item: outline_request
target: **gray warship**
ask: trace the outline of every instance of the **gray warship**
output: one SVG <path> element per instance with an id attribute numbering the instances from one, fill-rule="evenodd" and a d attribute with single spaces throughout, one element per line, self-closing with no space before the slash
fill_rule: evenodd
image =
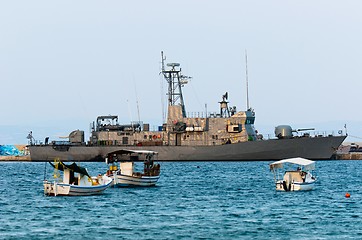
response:
<path id="1" fill-rule="evenodd" d="M 319 133 L 312 134 L 310 129 L 300 129 L 294 130 L 288 125 L 280 125 L 275 128 L 275 136 L 266 139 L 256 131 L 254 126 L 255 116 L 254 110 L 248 107 L 247 111 L 237 111 L 235 106 L 229 107 L 228 93 L 223 94 L 219 106 L 219 110 L 215 113 L 201 112 L 192 116 L 187 116 L 182 92 L 182 88 L 186 85 L 190 77 L 183 75 L 179 63 L 169 63 L 165 65 L 165 58 L 161 52 L 162 60 L 162 74 L 168 85 L 168 102 L 167 117 L 164 123 L 155 130 L 150 130 L 150 125 L 140 121 L 127 124 L 120 124 L 117 115 L 100 116 L 93 122 L 89 141 L 84 141 L 84 131 L 77 130 L 70 133 L 68 141 L 54 141 L 48 142 L 47 138 L 43 144 L 36 144 L 31 141 L 28 147 L 32 161 L 50 161 L 57 159 L 64 161 L 104 161 L 108 153 L 120 150 L 150 150 L 158 152 L 158 161 L 241 161 L 264 160 L 276 160 L 294 157 L 300 157 L 312 159 L 330 159 L 346 137 L 340 130 L 337 134 Z"/>

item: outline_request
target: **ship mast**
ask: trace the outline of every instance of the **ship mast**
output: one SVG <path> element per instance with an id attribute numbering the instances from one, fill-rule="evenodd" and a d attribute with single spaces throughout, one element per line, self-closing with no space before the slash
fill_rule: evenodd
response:
<path id="1" fill-rule="evenodd" d="M 250 108 L 249 104 L 249 100 L 248 85 L 248 74 L 247 59 L 247 50 L 245 50 L 245 54 L 246 70 L 246 90 L 247 106 L 247 110 L 251 109 Z"/>
<path id="2" fill-rule="evenodd" d="M 164 77 L 168 84 L 168 105 L 171 106 L 177 105 L 181 106 L 182 112 L 182 117 L 186 117 L 186 113 L 185 106 L 182 93 L 182 87 L 186 84 L 188 83 L 188 79 L 192 78 L 181 74 L 181 70 L 180 65 L 179 63 L 168 63 L 167 66 L 171 68 L 167 70 L 166 71 L 165 66 L 163 52 L 161 52 L 162 62 L 162 73 Z"/>

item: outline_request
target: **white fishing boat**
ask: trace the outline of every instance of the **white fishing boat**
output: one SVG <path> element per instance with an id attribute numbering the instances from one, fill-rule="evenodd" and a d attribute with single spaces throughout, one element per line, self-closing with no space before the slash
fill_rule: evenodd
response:
<path id="1" fill-rule="evenodd" d="M 292 158 L 280 160 L 270 164 L 270 171 L 273 171 L 274 175 L 274 179 L 276 187 L 276 190 L 281 191 L 299 191 L 312 190 L 315 184 L 316 178 L 314 173 L 315 167 L 315 162 L 304 158 L 296 157 L 298 158 Z"/>
<path id="2" fill-rule="evenodd" d="M 113 179 L 112 183 L 114 187 L 144 187 L 155 186 L 160 176 L 160 165 L 154 163 L 154 159 L 158 154 L 157 152 L 145 150 L 120 150 L 114 152 L 108 153 L 106 159 L 106 163 L 110 165 L 109 169 L 106 175 Z M 137 162 L 143 162 L 143 166 L 138 165 L 138 167 L 142 167 L 144 169 L 136 169 Z M 115 164 L 120 163 L 119 167 Z"/>
<path id="3" fill-rule="evenodd" d="M 54 168 L 53 181 L 44 180 L 43 184 L 44 186 L 44 194 L 51 196 L 79 196 L 94 195 L 103 193 L 106 188 L 111 187 L 112 179 L 108 177 L 103 175 L 99 175 L 95 177 L 91 177 L 87 172 L 86 168 L 81 167 L 74 163 L 68 165 L 61 162 L 55 162 L 54 164 L 50 163 Z M 60 175 L 60 171 L 63 172 L 63 178 L 61 182 Z M 78 172 L 77 176 L 74 175 Z"/>

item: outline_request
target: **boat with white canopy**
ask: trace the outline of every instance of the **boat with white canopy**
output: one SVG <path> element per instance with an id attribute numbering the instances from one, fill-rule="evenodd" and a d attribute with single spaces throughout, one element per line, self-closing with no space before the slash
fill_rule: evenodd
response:
<path id="1" fill-rule="evenodd" d="M 107 154 L 106 161 L 107 164 L 110 164 L 109 169 L 105 175 L 113 179 L 112 185 L 115 187 L 146 187 L 155 186 L 160 176 L 160 165 L 153 162 L 155 157 L 159 154 L 155 151 L 143 150 L 128 150 L 124 149 L 113 152 Z M 143 164 L 135 164 L 138 162 L 143 162 Z M 119 162 L 119 168 L 115 163 Z"/>
<path id="2" fill-rule="evenodd" d="M 314 172 L 315 168 L 315 162 L 301 157 L 296 157 L 298 158 L 293 158 L 285 159 L 271 163 L 270 166 L 270 171 L 273 171 L 275 184 L 276 186 L 276 190 L 281 191 L 299 191 L 312 190 L 314 186 L 316 179 Z"/>

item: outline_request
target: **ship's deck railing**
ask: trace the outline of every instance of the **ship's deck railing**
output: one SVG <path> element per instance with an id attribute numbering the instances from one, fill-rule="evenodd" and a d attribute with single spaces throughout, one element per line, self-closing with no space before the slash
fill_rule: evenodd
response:
<path id="1" fill-rule="evenodd" d="M 204 112 L 187 112 L 186 117 L 189 118 L 221 118 L 221 116 L 220 112 L 206 112 L 208 113 Z"/>
<path id="2" fill-rule="evenodd" d="M 319 137 L 338 136 L 342 136 L 343 134 L 341 130 L 337 131 L 329 130 L 331 131 L 312 131 L 304 132 L 306 131 L 301 132 L 293 133 L 293 137 L 300 137 L 298 138 L 307 137 Z M 263 140 L 273 139 L 277 139 L 278 138 L 274 135 L 276 134 L 268 134 L 264 135 L 263 133 Z"/>
<path id="3" fill-rule="evenodd" d="M 68 141 L 53 141 L 49 143 L 47 143 L 47 144 L 39 140 L 37 140 L 33 141 L 34 142 L 27 144 L 33 146 L 35 146 L 33 145 L 40 146 L 55 145 L 72 145 L 72 143 Z"/>
<path id="4" fill-rule="evenodd" d="M 189 118 L 205 118 L 205 117 L 210 115 L 210 113 L 206 114 L 206 112 L 187 112 L 186 117 Z"/>

